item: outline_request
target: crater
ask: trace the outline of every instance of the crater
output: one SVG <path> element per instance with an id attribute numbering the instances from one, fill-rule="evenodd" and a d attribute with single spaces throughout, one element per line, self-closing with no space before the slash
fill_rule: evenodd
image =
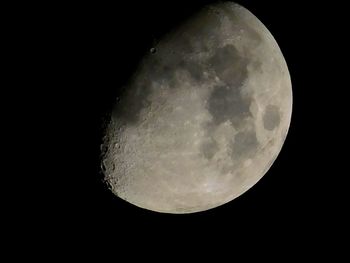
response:
<path id="1" fill-rule="evenodd" d="M 155 49 L 157 48 L 153 47 L 150 49 L 150 52 L 151 54 L 155 54 L 157 50 Z"/>
<path id="2" fill-rule="evenodd" d="M 234 141 L 232 144 L 231 149 L 232 150 L 231 155 L 232 158 L 243 158 L 241 157 L 249 158 L 253 157 L 253 156 L 256 151 L 259 144 L 256 135 L 255 131 L 241 131 L 235 136 Z"/>
<path id="3" fill-rule="evenodd" d="M 214 124 L 218 125 L 228 120 L 232 121 L 231 122 L 236 128 L 241 126 L 243 120 L 248 117 L 252 116 L 250 110 L 250 105 L 253 99 L 249 97 L 243 97 L 237 87 L 223 86 L 216 86 L 210 96 L 207 102 L 207 108 L 209 112 L 212 116 L 212 120 Z"/>
<path id="4" fill-rule="evenodd" d="M 279 125 L 280 121 L 280 116 L 279 107 L 278 107 L 274 105 L 268 105 L 265 109 L 263 117 L 263 121 L 264 127 L 265 129 L 271 131 L 275 129 Z"/>

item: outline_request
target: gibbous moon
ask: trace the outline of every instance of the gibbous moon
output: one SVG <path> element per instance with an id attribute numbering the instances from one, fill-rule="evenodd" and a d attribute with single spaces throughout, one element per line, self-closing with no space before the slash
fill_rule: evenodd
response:
<path id="1" fill-rule="evenodd" d="M 290 77 L 286 63 L 278 45 L 268 29 L 251 13 L 240 5 L 232 3 L 221 3 L 206 7 L 165 37 L 145 55 L 133 77 L 125 88 L 125 92 L 116 102 L 106 133 L 104 144 L 103 163 L 105 178 L 114 194 L 136 206 L 155 211 L 169 213 L 189 213 L 207 210 L 229 202 L 242 194 L 259 181 L 268 170 L 279 153 L 287 134 L 290 123 L 292 108 L 292 93 Z"/>

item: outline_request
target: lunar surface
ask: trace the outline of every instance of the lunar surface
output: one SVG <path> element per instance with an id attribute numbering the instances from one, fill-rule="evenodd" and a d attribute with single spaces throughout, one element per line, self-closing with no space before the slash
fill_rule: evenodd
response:
<path id="1" fill-rule="evenodd" d="M 207 6 L 163 38 L 143 59 L 134 75 L 126 86 L 124 94 L 117 100 L 105 135 L 103 155 L 103 168 L 106 180 L 115 195 L 137 206 L 154 211 L 169 213 L 189 213 L 207 210 L 229 202 L 242 194 L 258 182 L 268 170 L 278 155 L 288 132 L 292 109 L 292 93 L 290 77 L 286 63 L 278 45 L 268 29 L 251 13 L 241 6 L 230 2 Z"/>

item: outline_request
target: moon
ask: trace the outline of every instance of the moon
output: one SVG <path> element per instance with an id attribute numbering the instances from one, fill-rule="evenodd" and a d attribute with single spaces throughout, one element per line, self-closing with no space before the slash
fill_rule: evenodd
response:
<path id="1" fill-rule="evenodd" d="M 202 211 L 220 206 L 243 194 L 260 180 L 268 170 L 280 152 L 289 128 L 292 110 L 292 91 L 289 71 L 282 53 L 274 38 L 265 26 L 250 11 L 231 1 L 207 6 L 165 36 L 145 55 L 131 79 L 125 87 L 125 92 L 117 100 L 107 127 L 103 144 L 102 163 L 106 181 L 114 194 L 132 204 L 153 211 L 168 213 L 190 213 Z"/>

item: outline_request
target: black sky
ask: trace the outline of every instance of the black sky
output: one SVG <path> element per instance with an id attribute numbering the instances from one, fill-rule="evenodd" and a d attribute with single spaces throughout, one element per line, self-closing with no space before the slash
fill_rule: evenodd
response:
<path id="1" fill-rule="evenodd" d="M 40 80 L 36 85 L 42 89 L 33 91 L 43 105 L 32 105 L 36 112 L 44 115 L 43 128 L 36 134 L 39 142 L 44 142 L 47 151 L 40 151 L 40 168 L 36 169 L 37 173 L 44 173 L 44 179 L 35 186 L 39 189 L 32 192 L 34 200 L 24 207 L 23 213 L 32 215 L 27 225 L 44 225 L 55 233 L 67 236 L 86 237 L 97 234 L 102 238 L 134 235 L 147 240 L 146 236 L 155 236 L 163 238 L 171 236 L 231 236 L 261 233 L 265 235 L 275 235 L 277 239 L 287 237 L 299 238 L 304 235 L 315 237 L 320 234 L 316 221 L 329 215 L 329 209 L 334 209 L 334 204 L 329 201 L 325 187 L 337 172 L 327 167 L 328 143 L 324 136 L 324 118 L 335 123 L 335 117 L 328 113 L 329 102 L 325 107 L 325 100 L 334 102 L 328 90 L 341 87 L 329 76 L 335 71 L 332 59 L 338 55 L 337 48 L 331 47 L 331 43 L 341 42 L 333 17 L 334 5 L 315 4 L 304 1 L 236 1 L 252 12 L 266 25 L 277 41 L 286 59 L 292 80 L 294 102 L 291 126 L 287 139 L 277 160 L 262 180 L 247 192 L 232 202 L 212 210 L 188 215 L 161 214 L 141 209 L 115 197 L 104 185 L 100 171 L 100 145 L 103 133 L 103 124 L 121 87 L 130 77 L 142 55 L 149 50 L 159 38 L 202 6 L 213 1 L 151 1 L 130 1 L 105 4 L 98 2 L 83 2 L 79 4 L 59 4 L 45 7 L 44 12 L 38 11 L 38 15 L 29 15 L 31 23 L 21 26 L 28 37 L 24 37 L 31 61 L 40 64 Z M 45 154 L 53 150 L 53 154 Z"/>

